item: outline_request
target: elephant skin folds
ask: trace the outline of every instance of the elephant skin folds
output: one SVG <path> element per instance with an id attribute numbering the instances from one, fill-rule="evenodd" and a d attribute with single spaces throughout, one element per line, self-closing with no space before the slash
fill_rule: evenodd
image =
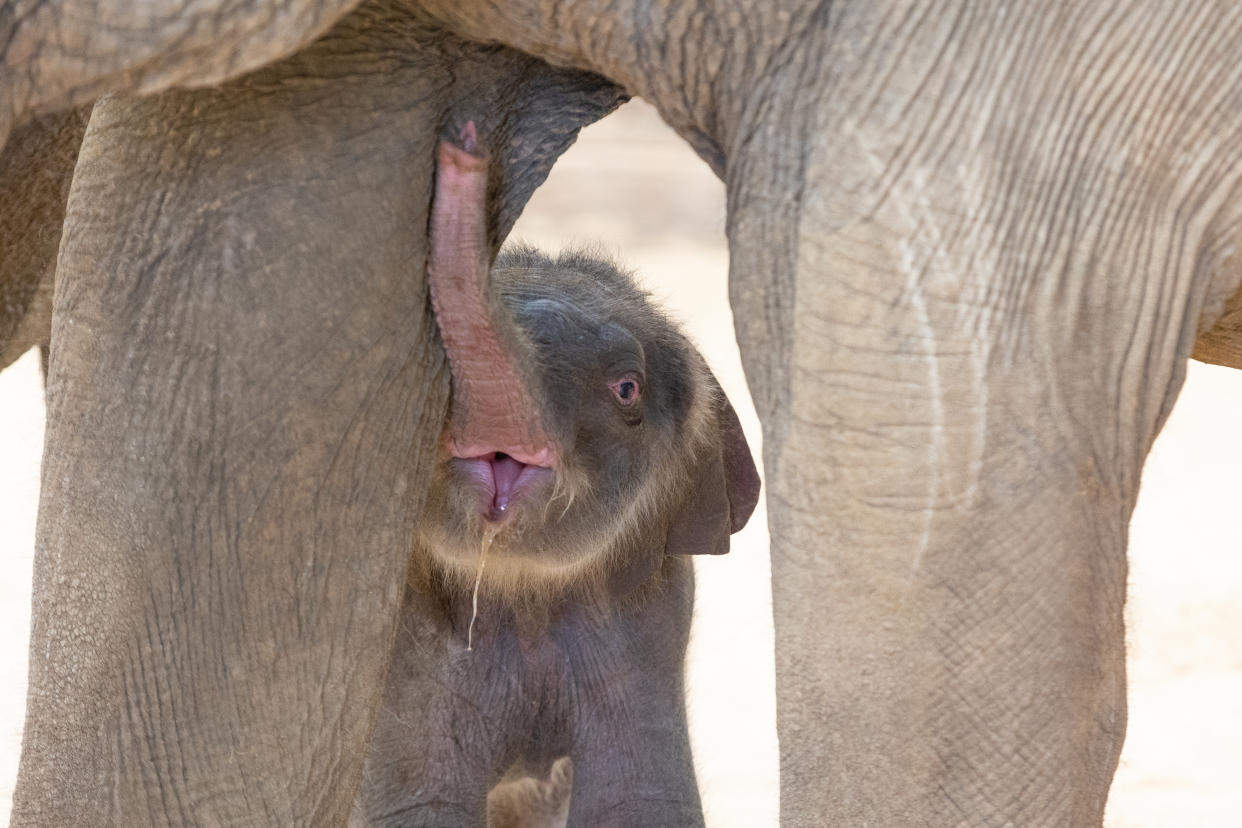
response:
<path id="1" fill-rule="evenodd" d="M 32 347 L 49 344 L 53 274 L 70 182 L 88 115 L 88 111 L 69 111 L 33 121 L 15 134 L 0 152 L 0 371 Z"/>

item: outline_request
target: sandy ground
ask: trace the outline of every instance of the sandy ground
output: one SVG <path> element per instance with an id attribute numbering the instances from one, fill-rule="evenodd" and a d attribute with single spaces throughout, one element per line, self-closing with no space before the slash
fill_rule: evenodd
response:
<path id="1" fill-rule="evenodd" d="M 1242 438 L 1236 426 L 1242 416 L 1242 373 L 1193 364 L 1184 392 L 1148 463 L 1141 500 L 1132 523 L 1130 604 L 1128 608 L 1131 688 L 1130 731 L 1105 821 L 1112 828 L 1237 825 L 1242 808 L 1242 514 Z M 723 188 L 706 167 L 639 102 L 585 132 L 532 202 L 514 235 L 550 249 L 583 242 L 599 244 L 636 269 L 700 344 L 740 415 L 757 457 L 760 450 L 758 427 L 741 372 L 726 299 Z M 695 750 L 710 826 L 748 828 L 777 824 L 777 770 L 766 522 L 762 506 L 726 558 L 699 561 L 700 585 L 690 664 L 691 712 Z M 31 561 L 43 414 L 37 365 L 32 353 L 0 377 L 0 547 L 4 576 L 0 581 L 0 811 L 7 815 L 16 768 L 23 712 Z"/>

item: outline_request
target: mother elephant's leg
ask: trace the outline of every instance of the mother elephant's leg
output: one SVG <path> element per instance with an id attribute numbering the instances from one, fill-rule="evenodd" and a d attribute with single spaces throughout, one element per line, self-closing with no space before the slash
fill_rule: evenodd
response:
<path id="1" fill-rule="evenodd" d="M 146 101 L 112 99 L 96 107 L 72 189 L 58 279 L 38 544 L 26 737 L 14 824 L 337 824 L 345 820 L 382 678 L 414 520 L 445 403 L 446 380 L 427 316 L 422 264 L 431 137 L 405 84 L 427 91 L 413 69 L 384 82 L 344 59 L 322 56 L 317 81 L 274 73 L 229 92 L 171 95 Z"/>
<path id="2" fill-rule="evenodd" d="M 1093 430 L 1111 415 L 1111 404 L 1071 387 L 1095 367 L 1047 361 L 1042 331 L 1005 340 L 1000 310 L 972 306 L 934 256 L 968 257 L 968 249 L 943 249 L 892 214 L 796 244 L 800 265 L 788 285 L 798 302 L 784 311 L 788 333 L 780 356 L 760 362 L 779 330 L 760 336 L 755 325 L 743 325 L 740 339 L 764 423 L 770 521 L 783 824 L 1090 824 L 1099 820 L 1124 731 L 1124 539 L 1135 479 L 1116 477 L 1107 435 Z M 752 279 L 741 279 L 738 317 L 766 306 Z M 798 224 L 827 219 L 809 208 Z M 735 269 L 756 264 L 735 256 Z"/>
<path id="3" fill-rule="evenodd" d="M 1242 54 L 1242 20 L 1222 5 L 1183 29 L 1181 13 L 1129 16 L 1104 45 L 1093 40 L 1101 7 L 1075 21 L 1032 6 L 1031 19 L 993 18 L 981 7 L 952 26 L 885 32 L 899 19 L 861 10 L 835 20 L 850 42 L 792 63 L 796 74 L 777 79 L 744 156 L 730 158 L 730 234 L 735 318 L 764 433 L 773 555 L 783 822 L 789 825 L 1099 824 L 1125 728 L 1123 617 L 1126 535 L 1144 458 L 1180 386 L 1205 297 L 1237 286 L 1236 249 L 1242 156 L 1241 77 L 1197 56 Z M 858 53 L 853 43 L 885 43 L 900 35 L 902 48 Z"/>
<path id="4" fill-rule="evenodd" d="M 453 102 L 467 108 L 491 145 L 499 188 L 491 204 L 500 235 L 578 127 L 618 103 L 619 91 L 597 78 L 557 71 L 502 49 L 477 49 L 416 25 L 402 12 L 372 4 L 300 56 L 218 91 L 103 101 L 92 118 L 72 188 L 58 276 L 38 544 L 27 729 L 14 814 L 14 825 L 341 825 L 347 817 L 382 685 L 415 520 L 446 406 L 447 379 L 427 308 L 423 265 L 434 142 Z"/>

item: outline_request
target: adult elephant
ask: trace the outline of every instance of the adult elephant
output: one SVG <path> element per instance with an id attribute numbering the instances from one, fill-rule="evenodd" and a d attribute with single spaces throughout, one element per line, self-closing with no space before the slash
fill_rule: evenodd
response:
<path id="1" fill-rule="evenodd" d="M 1125 535 L 1144 457 L 1179 389 L 1189 353 L 1239 365 L 1240 280 L 1235 254 L 1242 199 L 1242 13 L 1229 0 L 994 4 L 960 1 L 756 3 L 384 1 L 360 6 L 325 37 L 281 62 L 213 89 L 97 104 L 74 176 L 57 274 L 29 713 L 14 823 L 99 824 L 102 804 L 114 822 L 341 822 L 357 784 L 413 523 L 444 402 L 444 376 L 425 312 L 423 266 L 432 138 L 466 113 L 505 151 L 492 172 L 497 239 L 575 127 L 609 109 L 621 92 L 596 76 L 550 68 L 491 42 L 605 77 L 650 100 L 728 183 L 732 302 L 744 361 L 764 430 L 773 548 L 783 820 L 788 824 L 1099 823 L 1124 731 Z M 99 30 L 70 2 L 7 15 L 0 108 L 13 122 L 102 93 L 214 83 L 295 51 L 345 11 L 339 4 L 188 8 L 83 4 L 95 15 L 125 6 L 125 25 Z"/>

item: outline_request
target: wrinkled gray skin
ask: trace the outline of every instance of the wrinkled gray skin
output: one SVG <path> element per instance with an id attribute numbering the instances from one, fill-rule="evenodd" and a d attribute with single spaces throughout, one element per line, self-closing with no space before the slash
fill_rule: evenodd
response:
<path id="1" fill-rule="evenodd" d="M 683 665 L 690 624 L 695 578 L 686 554 L 727 552 L 729 532 L 742 528 L 758 497 L 758 478 L 736 418 L 696 351 L 625 276 L 609 263 L 575 254 L 552 260 L 529 249 L 502 254 L 493 271 L 495 286 L 534 352 L 536 391 L 548 432 L 562 450 L 553 475 L 533 481 L 506 504 L 504 515 L 487 516 L 496 493 L 460 460 L 444 454 L 432 480 L 384 696 L 352 825 L 484 825 L 488 791 L 508 773 L 546 778 L 559 756 L 573 762 L 568 821 L 573 826 L 690 826 L 703 824 L 685 717 Z M 499 812 L 534 811 L 520 794 L 531 786 L 513 780 L 491 797 L 492 825 L 504 822 Z M 472 633 L 472 583 L 486 545 Z M 635 381 L 623 400 L 609 389 L 618 380 Z M 517 798 L 525 809 L 495 801 Z M 537 787 L 556 787 L 556 777 Z"/>
<path id="2" fill-rule="evenodd" d="M 923 0 L 579 2 L 427 0 L 421 8 L 453 33 L 599 73 L 651 101 L 727 182 L 732 300 L 741 352 L 763 426 L 773 558 L 783 821 L 787 824 L 1099 823 L 1125 730 L 1123 608 L 1126 532 L 1144 458 L 1182 383 L 1186 358 L 1240 288 L 1236 249 L 1242 202 L 1242 10 L 1231 0 L 1039 0 L 1021 4 Z M 100 94 L 217 83 L 291 54 L 340 19 L 330 36 L 290 59 L 214 91 L 107 100 L 95 108 L 71 194 L 57 275 L 27 732 L 14 824 L 341 822 L 354 796 L 400 605 L 402 574 L 433 461 L 447 384 L 425 315 L 422 268 L 433 134 L 464 105 L 486 133 L 513 130 L 494 162 L 495 242 L 573 128 L 608 108 L 566 106 L 583 96 L 522 84 L 575 77 L 412 25 L 409 7 L 301 2 L 224 5 L 69 1 L 0 10 L 0 137 L 36 113 L 68 108 Z"/>
<path id="3" fill-rule="evenodd" d="M 53 276 L 71 175 L 90 110 L 72 110 L 35 119 L 25 126 L 0 156 L 0 212 L 0 371 L 32 347 L 41 345 L 45 375 L 47 366 L 47 343 L 51 322 Z"/>

